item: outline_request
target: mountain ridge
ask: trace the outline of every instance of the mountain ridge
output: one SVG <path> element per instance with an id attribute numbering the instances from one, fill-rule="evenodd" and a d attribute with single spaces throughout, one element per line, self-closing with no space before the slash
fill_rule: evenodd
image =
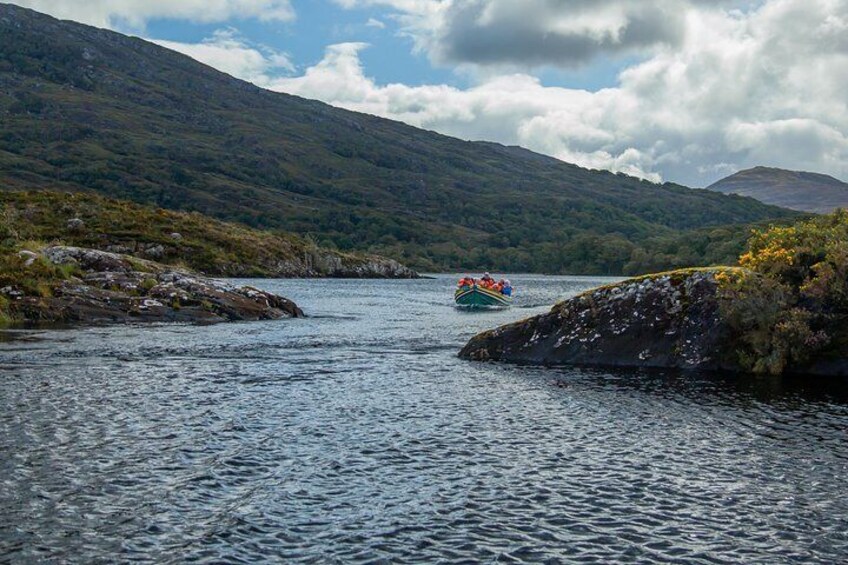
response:
<path id="1" fill-rule="evenodd" d="M 0 4 L 0 172 L 0 184 L 8 189 L 52 189 L 93 192 L 176 210 L 197 211 L 220 219 L 315 236 L 322 243 L 389 256 L 421 269 L 472 267 L 534 271 L 618 274 L 637 256 L 658 254 L 648 241 L 660 237 L 672 240 L 692 230 L 793 217 L 791 212 L 749 200 L 668 184 L 659 185 L 603 171 L 592 171 L 520 148 L 456 139 L 386 119 L 332 107 L 320 102 L 263 90 L 142 39 L 59 20 L 26 9 Z M 606 249 L 603 257 L 594 258 L 586 249 Z"/>
<path id="2" fill-rule="evenodd" d="M 817 213 L 829 213 L 838 208 L 848 208 L 848 184 L 831 176 L 819 173 L 787 170 L 773 167 L 758 166 L 737 172 L 707 187 L 708 190 L 751 197 L 765 203 L 801 211 Z"/>

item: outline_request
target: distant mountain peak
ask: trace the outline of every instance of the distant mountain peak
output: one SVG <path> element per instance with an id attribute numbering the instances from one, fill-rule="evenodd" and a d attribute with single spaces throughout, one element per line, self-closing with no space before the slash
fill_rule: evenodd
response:
<path id="1" fill-rule="evenodd" d="M 715 183 L 707 188 L 713 191 L 751 197 L 765 203 L 801 211 L 820 213 L 828 213 L 838 208 L 848 208 L 848 184 L 826 174 L 802 171 L 796 171 L 764 166 L 758 166 L 738 172 Z"/>

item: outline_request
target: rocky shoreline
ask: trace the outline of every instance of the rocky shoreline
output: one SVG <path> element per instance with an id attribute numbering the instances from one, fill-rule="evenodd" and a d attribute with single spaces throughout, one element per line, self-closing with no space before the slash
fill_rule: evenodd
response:
<path id="1" fill-rule="evenodd" d="M 56 246 L 44 248 L 40 253 L 22 252 L 21 258 L 31 264 L 37 261 L 67 269 L 72 273 L 66 279 L 55 281 L 37 297 L 13 284 L 0 289 L 0 295 L 7 304 L 8 316 L 12 323 L 65 324 L 102 324 L 167 322 L 212 323 L 231 321 L 267 320 L 302 317 L 304 313 L 295 303 L 285 298 L 250 287 L 238 287 L 188 271 L 125 255 L 77 247 Z"/>
<path id="2" fill-rule="evenodd" d="M 231 278 L 250 278 L 261 274 L 262 278 L 332 278 L 355 279 L 414 279 L 420 277 L 417 272 L 394 260 L 383 257 L 350 254 L 318 248 L 300 251 L 290 244 L 280 248 L 277 254 L 269 254 L 251 262 L 241 262 L 236 259 L 221 262 L 202 270 L 210 275 Z M 101 249 L 107 252 L 142 258 L 152 261 L 163 261 L 167 263 L 190 255 L 192 249 L 186 245 L 180 233 L 171 233 L 167 242 L 122 241 L 105 245 Z"/>
<path id="3" fill-rule="evenodd" d="M 734 271 L 728 268 L 686 270 L 648 276 L 593 290 L 555 305 L 550 312 L 479 334 L 470 340 L 458 355 L 470 360 L 551 366 L 590 366 L 743 372 L 734 355 L 733 335 L 721 314 L 717 275 Z M 801 366 L 788 367 L 787 373 L 848 376 L 848 359 L 819 358 Z"/>

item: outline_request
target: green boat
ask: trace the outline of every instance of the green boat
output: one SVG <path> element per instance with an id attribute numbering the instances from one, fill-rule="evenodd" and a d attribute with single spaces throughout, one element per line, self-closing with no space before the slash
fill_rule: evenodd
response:
<path id="1" fill-rule="evenodd" d="M 497 291 L 479 287 L 475 285 L 470 287 L 466 286 L 458 289 L 455 294 L 456 305 L 473 308 L 480 307 L 508 307 L 511 303 L 511 298 Z"/>

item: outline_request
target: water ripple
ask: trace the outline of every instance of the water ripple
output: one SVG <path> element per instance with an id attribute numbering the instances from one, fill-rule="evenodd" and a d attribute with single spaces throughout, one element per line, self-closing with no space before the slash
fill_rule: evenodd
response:
<path id="1" fill-rule="evenodd" d="M 304 321 L 206 327 L 170 326 L 21 333 L 0 343 L 0 561 L 264 562 L 272 560 L 314 563 L 439 562 L 840 562 L 848 552 L 848 502 L 842 493 L 848 474 L 848 388 L 844 383 L 686 375 L 658 372 L 557 371 L 465 363 L 454 356 L 462 342 L 478 330 L 528 314 L 523 310 L 469 316 L 449 306 L 451 277 L 431 281 L 252 281 L 257 285 L 287 294 L 316 315 Z M 548 304 L 599 281 L 510 277 L 532 293 L 530 303 Z"/>

